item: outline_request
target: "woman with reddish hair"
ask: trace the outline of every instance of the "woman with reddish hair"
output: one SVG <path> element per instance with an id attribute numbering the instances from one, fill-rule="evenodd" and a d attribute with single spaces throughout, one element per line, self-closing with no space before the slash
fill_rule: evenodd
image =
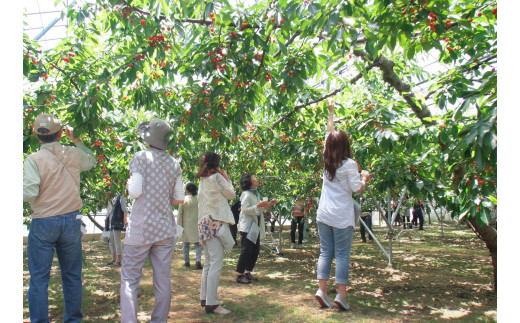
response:
<path id="1" fill-rule="evenodd" d="M 325 135 L 325 149 L 323 153 L 324 170 L 322 191 L 317 213 L 317 224 L 320 241 L 320 254 L 317 267 L 317 277 L 319 281 L 319 288 L 315 296 L 322 307 L 333 307 L 327 296 L 327 282 L 330 277 L 330 272 L 333 258 L 336 258 L 335 282 L 338 286 L 338 293 L 335 299 L 336 305 L 342 310 L 349 310 L 346 300 L 346 287 L 349 275 L 349 260 L 355 224 L 355 218 L 354 201 L 352 197 L 352 192 L 361 193 L 365 188 L 366 183 L 370 177 L 369 173 L 359 174 L 357 162 L 352 159 L 352 154 L 348 137 L 345 132 L 334 128 L 334 104 L 332 100 L 328 106 L 329 114 L 328 118 L 327 131 Z"/>

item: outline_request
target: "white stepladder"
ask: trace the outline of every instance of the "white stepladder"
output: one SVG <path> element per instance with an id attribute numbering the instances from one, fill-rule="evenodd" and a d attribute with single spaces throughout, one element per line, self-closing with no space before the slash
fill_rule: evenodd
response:
<path id="1" fill-rule="evenodd" d="M 271 211 L 271 216 L 276 216 L 276 223 L 278 223 L 279 232 L 278 233 L 278 243 L 275 239 L 272 232 L 268 229 L 268 222 L 265 222 L 265 233 L 266 235 L 264 239 L 261 243 L 261 247 L 263 246 L 276 255 L 282 255 L 281 250 L 281 233 L 282 229 L 281 216 L 279 211 L 273 211 L 272 213 Z"/>

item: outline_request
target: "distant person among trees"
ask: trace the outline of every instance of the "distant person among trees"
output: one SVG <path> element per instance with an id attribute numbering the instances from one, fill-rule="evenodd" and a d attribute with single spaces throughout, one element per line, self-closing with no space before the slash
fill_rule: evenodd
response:
<path id="1" fill-rule="evenodd" d="M 82 300 L 82 256 L 81 231 L 82 223 L 80 211 L 83 205 L 80 195 L 80 172 L 88 171 L 98 163 L 91 150 L 67 128 L 65 129 L 67 137 L 76 147 L 65 146 L 60 143 L 63 131 L 61 122 L 54 116 L 47 114 L 39 114 L 34 122 L 33 134 L 38 137 L 41 146 L 38 151 L 28 156 L 24 162 L 23 187 L 23 201 L 31 203 L 32 218 L 28 235 L 27 257 L 30 280 L 27 295 L 31 322 L 49 322 L 48 288 L 53 258 L 56 250 L 61 271 L 63 295 L 65 307 L 64 322 L 80 322 L 83 316 L 81 308 Z"/>
<path id="2" fill-rule="evenodd" d="M 184 266 L 190 267 L 189 252 L 190 244 L 193 243 L 196 251 L 196 258 L 195 269 L 202 269 L 201 260 L 202 252 L 202 248 L 199 242 L 198 227 L 198 202 L 197 195 L 198 187 L 193 183 L 188 183 L 185 188 L 186 192 L 185 196 L 184 203 L 179 206 L 177 220 L 178 225 L 183 226 L 183 232 L 182 236 L 183 244 Z"/>
<path id="3" fill-rule="evenodd" d="M 121 266 L 121 257 L 122 253 L 121 242 L 121 232 L 124 232 L 127 225 L 128 225 L 127 214 L 127 199 L 123 196 L 118 193 L 113 200 L 109 211 L 105 220 L 105 231 L 110 232 L 109 245 L 112 257 L 111 261 L 106 265 Z"/>
<path id="4" fill-rule="evenodd" d="M 389 219 L 389 221 L 391 221 L 393 217 L 394 219 L 394 222 L 391 224 L 394 226 L 400 226 L 402 222 L 402 217 L 399 212 L 394 218 L 394 210 L 397 208 L 397 204 L 393 204 L 392 207 L 392 211 L 390 212 L 391 216 Z M 385 214 L 389 213 L 387 212 L 387 210 Z"/>
<path id="5" fill-rule="evenodd" d="M 256 264 L 260 249 L 260 241 L 265 238 L 265 226 L 264 213 L 267 208 L 276 204 L 277 200 L 274 199 L 270 201 L 265 200 L 261 201 L 257 190 L 259 183 L 255 175 L 247 173 L 240 176 L 240 183 L 242 191 L 241 198 L 241 209 L 239 221 L 237 228 L 241 235 L 241 251 L 237 265 L 236 270 L 238 274 L 236 282 L 242 284 L 248 284 L 259 279 L 251 274 Z M 253 232 L 256 232 L 256 236 L 254 236 Z"/>
<path id="6" fill-rule="evenodd" d="M 221 159 L 219 155 L 213 152 L 206 152 L 201 157 L 199 162 L 200 168 L 199 172 L 197 176 L 200 180 L 199 188 L 198 221 L 199 240 L 204 249 L 205 260 L 201 279 L 201 287 L 200 296 L 201 306 L 205 307 L 205 310 L 207 314 L 227 315 L 232 312 L 219 305 L 217 293 L 220 276 L 224 258 L 224 246 L 218 234 L 222 226 L 226 226 L 235 223 L 229 204 L 229 200 L 233 200 L 236 195 L 232 184 L 226 171 L 219 168 Z"/>
<path id="7" fill-rule="evenodd" d="M 416 204 L 413 206 L 412 215 L 413 213 L 412 222 L 412 226 L 413 224 L 416 228 L 417 226 L 417 222 L 419 222 L 419 230 L 423 230 L 424 214 L 423 215 L 424 208 L 424 204 L 425 203 L 421 202 Z"/>
<path id="8" fill-rule="evenodd" d="M 410 218 L 411 208 L 407 206 L 403 206 L 403 213 L 402 217 L 403 227 L 405 229 L 410 229 L 412 228 L 412 224 Z"/>
<path id="9" fill-rule="evenodd" d="M 364 222 L 367 226 L 370 231 L 372 231 L 372 209 L 368 209 L 361 212 L 361 216 L 360 217 Z M 368 232 L 363 224 L 360 223 L 360 232 L 361 238 L 360 243 L 364 243 L 368 240 L 366 240 L 366 235 L 370 236 L 369 237 L 369 242 L 373 242 L 373 238 L 372 237 Z"/>
<path id="10" fill-rule="evenodd" d="M 339 288 L 335 300 L 336 305 L 342 310 L 348 310 L 349 306 L 346 301 L 346 288 L 349 276 L 349 260 L 355 225 L 355 218 L 354 201 L 352 197 L 352 192 L 361 193 L 370 177 L 368 173 L 359 174 L 357 162 L 353 160 L 348 135 L 343 130 L 335 130 L 334 123 L 334 101 L 330 101 L 328 108 L 329 112 L 323 157 L 324 170 L 322 190 L 317 213 L 317 224 L 320 241 L 320 253 L 317 268 L 317 277 L 319 281 L 319 288 L 315 296 L 322 307 L 332 307 L 327 291 L 327 283 L 329 279 L 333 258 L 336 258 L 335 282 Z"/>
<path id="11" fill-rule="evenodd" d="M 355 212 L 360 212 L 355 216 L 359 216 L 368 227 L 371 232 L 372 230 L 372 205 L 370 200 L 366 200 L 362 196 L 360 200 L 361 204 L 355 202 Z M 360 243 L 366 243 L 366 235 L 368 234 L 369 238 L 369 242 L 373 242 L 373 238 L 367 231 L 364 225 L 360 221 L 359 225 L 361 238 Z M 388 220 L 391 221 L 391 218 Z"/>
<path id="12" fill-rule="evenodd" d="M 296 204 L 292 212 L 291 227 L 290 231 L 291 243 L 291 249 L 294 249 L 296 246 L 296 228 L 298 228 L 298 248 L 302 248 L 303 239 L 304 233 L 304 220 L 305 222 L 303 206 L 304 205 L 303 200 L 299 199 Z"/>
<path id="13" fill-rule="evenodd" d="M 184 202 L 184 190 L 182 182 L 182 172 L 179 162 L 166 152 L 168 144 L 168 134 L 172 129 L 166 122 L 160 119 L 155 119 L 138 125 L 138 134 L 146 143 L 149 148 L 143 151 L 137 152 L 131 159 L 128 166 L 130 173 L 129 187 L 129 197 L 135 199 L 125 237 L 125 245 L 121 270 L 121 284 L 120 297 L 122 322 L 137 322 L 138 304 L 137 299 L 142 269 L 148 257 L 153 269 L 153 281 L 155 297 L 154 307 L 151 314 L 151 322 L 167 322 L 171 301 L 171 263 L 176 240 L 175 221 L 171 207 Z"/>
<path id="14" fill-rule="evenodd" d="M 235 242 L 234 248 L 238 247 L 237 236 L 238 231 L 237 230 L 237 226 L 239 219 L 241 205 L 240 203 L 240 199 L 239 198 L 238 200 L 231 204 L 231 210 L 236 224 L 230 225 L 230 230 L 232 235 Z"/>

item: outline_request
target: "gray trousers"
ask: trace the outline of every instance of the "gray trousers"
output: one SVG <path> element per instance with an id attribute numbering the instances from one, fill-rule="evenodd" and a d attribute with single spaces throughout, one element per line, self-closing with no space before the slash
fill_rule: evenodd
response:
<path id="1" fill-rule="evenodd" d="M 122 254 L 121 241 L 121 231 L 119 230 L 111 230 L 110 233 L 109 245 L 112 254 L 120 255 Z"/>
<path id="2" fill-rule="evenodd" d="M 151 323 L 167 323 L 171 300 L 171 262 L 176 239 L 172 237 L 150 244 L 139 246 L 129 245 L 125 245 L 122 265 L 121 268 L 121 287 L 120 292 L 121 314 L 121 323 L 136 323 L 138 310 L 137 297 L 138 288 L 141 280 L 142 272 L 147 256 L 149 256 L 153 271 L 153 282 L 155 297 L 154 307 L 151 316 Z"/>
<path id="3" fill-rule="evenodd" d="M 223 264 L 224 252 L 223 244 L 218 237 L 217 237 L 204 241 L 204 265 L 202 273 L 201 284 L 200 300 L 206 300 L 206 305 L 218 305 L 217 292 L 220 275 Z"/>

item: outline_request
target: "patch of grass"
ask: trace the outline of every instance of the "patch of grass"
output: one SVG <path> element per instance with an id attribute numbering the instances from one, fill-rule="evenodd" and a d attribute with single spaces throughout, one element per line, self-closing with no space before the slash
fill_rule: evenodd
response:
<path id="1" fill-rule="evenodd" d="M 388 261 L 375 244 L 353 243 L 350 266 L 350 282 L 347 293 L 351 311 L 341 312 L 336 309 L 320 309 L 314 295 L 317 289 L 316 268 L 319 253 L 318 238 L 310 235 L 304 249 L 298 250 L 283 249 L 283 256 L 276 256 L 263 247 L 254 273 L 261 280 L 249 285 L 237 285 L 235 269 L 240 249 L 233 249 L 231 253 L 226 254 L 219 287 L 219 298 L 233 313 L 229 318 L 206 314 L 199 301 L 201 270 L 185 267 L 180 242 L 174 252 L 171 275 L 173 294 L 169 322 L 285 322 L 415 322 L 456 320 L 462 322 L 497 322 L 497 296 L 492 287 L 492 269 L 488 251 L 475 234 L 466 228 L 445 225 L 443 239 L 438 225 L 426 225 L 424 231 L 414 231 L 393 242 L 393 268 L 387 268 Z M 114 322 L 120 319 L 119 297 L 120 271 L 118 267 L 111 267 L 104 265 L 110 259 L 108 246 L 97 241 L 83 243 L 84 260 L 83 279 L 83 309 L 85 322 Z M 148 260 L 143 270 L 143 276 L 139 292 L 139 322 L 149 321 L 154 301 L 151 266 Z M 54 260 L 49 291 L 50 313 L 52 320 L 60 321 L 63 317 L 63 301 L 58 262 Z M 29 276 L 24 256 L 24 293 L 28 288 Z M 381 227 L 373 227 L 379 240 L 383 238 L 387 230 Z M 284 247 L 288 248 L 290 242 L 288 229 L 284 228 Z M 332 277 L 328 289 L 331 300 L 336 295 Z M 27 300 L 24 294 L 23 317 L 28 318 Z M 359 234 L 355 233 L 354 241 L 359 241 Z M 388 249 L 388 241 L 381 242 Z M 194 260 L 194 249 L 190 257 Z"/>

